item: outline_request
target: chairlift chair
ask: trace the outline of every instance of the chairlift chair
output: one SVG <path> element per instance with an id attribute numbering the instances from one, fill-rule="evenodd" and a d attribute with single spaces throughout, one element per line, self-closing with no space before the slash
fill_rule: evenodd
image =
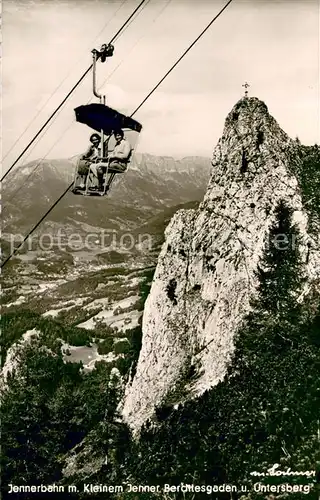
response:
<path id="1" fill-rule="evenodd" d="M 129 141 L 132 146 L 134 142 L 136 147 L 137 137 L 142 128 L 140 123 L 103 104 L 94 103 L 87 105 L 81 106 L 75 109 L 76 121 L 88 125 L 91 129 L 101 132 L 101 154 L 91 164 L 96 168 L 101 168 L 104 172 L 104 182 L 102 191 L 98 189 L 97 179 L 90 168 L 84 185 L 82 175 L 79 174 L 80 157 L 77 162 L 72 190 L 73 194 L 80 194 L 88 196 L 104 196 L 109 190 L 116 174 L 125 173 L 131 160 L 134 148 L 132 147 L 128 157 L 125 161 L 125 168 L 121 168 L 122 166 L 111 165 L 108 155 L 112 150 L 113 131 L 123 129 L 125 136 L 130 135 Z M 107 151 L 103 150 L 107 147 Z"/>
<path id="2" fill-rule="evenodd" d="M 105 105 L 105 96 L 99 94 L 96 89 L 96 63 L 99 57 L 102 63 L 109 57 L 113 56 L 113 46 L 107 45 L 103 45 L 100 51 L 93 49 L 93 94 L 100 99 L 100 103 L 94 103 L 77 107 L 75 110 L 76 121 L 84 124 L 101 134 L 100 153 L 96 159 L 92 161 L 89 170 L 85 183 L 83 183 L 82 175 L 79 174 L 80 156 L 77 162 L 72 189 L 72 193 L 90 196 L 102 196 L 107 195 L 116 174 L 125 173 L 132 158 L 133 151 L 136 146 L 138 137 L 142 129 L 142 125 L 134 119 L 123 114 Z M 113 134 L 115 130 L 123 129 L 125 137 L 129 139 L 131 150 L 129 155 L 125 161 L 120 161 L 126 165 L 116 165 L 108 159 L 108 155 L 112 150 Z M 93 170 L 91 166 L 102 169 L 104 173 L 103 184 L 103 188 L 101 191 L 97 184 L 97 179 L 94 175 Z"/>

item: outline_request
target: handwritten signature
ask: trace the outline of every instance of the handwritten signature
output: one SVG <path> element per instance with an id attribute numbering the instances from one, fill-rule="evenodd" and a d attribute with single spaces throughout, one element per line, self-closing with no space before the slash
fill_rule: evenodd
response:
<path id="1" fill-rule="evenodd" d="M 260 472 L 256 471 L 250 472 L 250 475 L 255 476 L 263 477 L 270 476 L 299 476 L 314 477 L 316 476 L 316 472 L 315 470 L 305 471 L 292 471 L 290 467 L 287 467 L 286 470 L 281 470 L 277 468 L 281 465 L 276 463 L 271 468 L 267 469 L 267 472 Z"/>

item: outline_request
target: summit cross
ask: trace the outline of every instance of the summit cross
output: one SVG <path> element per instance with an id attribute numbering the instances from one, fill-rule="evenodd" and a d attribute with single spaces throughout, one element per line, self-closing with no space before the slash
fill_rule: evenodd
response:
<path id="1" fill-rule="evenodd" d="M 247 90 L 250 86 L 246 81 L 245 84 L 242 85 L 242 87 L 245 87 L 245 97 L 248 97 L 248 90 Z"/>

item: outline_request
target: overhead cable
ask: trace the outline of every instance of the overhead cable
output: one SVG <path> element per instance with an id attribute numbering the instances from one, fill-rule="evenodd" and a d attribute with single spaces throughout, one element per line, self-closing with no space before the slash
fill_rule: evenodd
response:
<path id="1" fill-rule="evenodd" d="M 7 203 L 12 201 L 15 196 L 25 187 L 29 180 L 34 174 L 41 164 L 41 163 L 48 155 L 58 143 L 60 140 L 70 128 L 74 122 L 72 121 L 57 139 L 49 150 L 44 156 L 37 160 L 36 159 L 36 164 L 28 175 L 26 179 L 24 179 L 23 184 L 18 187 L 13 193 L 7 201 Z M 146 35 L 145 32 L 136 42 L 132 47 L 125 58 L 124 57 L 103 82 L 102 87 L 105 85 L 110 78 L 119 68 L 123 63 L 126 58 L 135 48 Z M 150 26 L 152 26 L 158 19 L 161 16 L 172 0 L 167 0 L 165 4 L 153 19 Z M 6 212 L 7 204 L 2 207 L 2 213 Z M 150 1 L 150 0 L 148 0 L 143 7 L 144 10 Z M 50 128 L 54 122 L 54 120 L 46 130 L 47 133 Z M 92 96 L 87 103 L 87 104 L 91 102 L 93 98 Z M 123 36 L 125 29 L 121 34 Z M 130 26 L 131 22 L 128 26 L 126 27 Z M 59 114 L 55 117 L 59 116 Z"/>
<path id="2" fill-rule="evenodd" d="M 229 0 L 225 5 L 200 34 L 192 43 L 180 57 L 176 62 L 158 83 L 140 104 L 133 112 L 130 116 L 132 117 L 141 107 L 147 100 L 152 94 L 161 84 L 177 65 L 210 27 L 220 16 L 233 0 Z M 5 266 L 6 264 L 15 254 L 27 240 L 32 233 L 36 230 L 41 223 L 51 212 L 55 207 L 69 191 L 73 185 L 73 181 L 63 193 L 53 204 L 32 229 L 28 232 L 26 236 L 22 242 L 4 261 L 1 265 L 1 268 Z"/>
<path id="3" fill-rule="evenodd" d="M 44 129 L 47 125 L 60 109 L 74 91 L 78 86 L 85 78 L 92 68 L 93 64 L 91 64 L 88 68 L 83 74 L 61 102 L 35 135 L 32 139 L 27 145 L 18 157 L 2 177 L 0 181 L 1 182 L 4 180 L 17 163 L 29 148 Z M 146 0 L 142 0 L 125 22 L 110 41 L 109 44 L 112 44 L 121 32 L 130 21 L 135 14 L 140 8 Z"/>
<path id="4" fill-rule="evenodd" d="M 10 147 L 9 149 L 3 157 L 2 162 L 6 159 L 15 146 L 26 132 L 28 129 L 37 118 L 44 109 L 45 107 L 62 86 L 71 74 L 71 70 L 66 77 L 62 80 L 56 88 L 50 95 L 38 111 L 18 137 Z M 105 30 L 111 21 L 118 13 L 127 0 L 123 0 L 123 1 L 117 9 L 109 20 L 105 23 L 103 27 L 92 43 L 93 45 Z M 82 60 L 81 57 L 76 64 Z"/>
<path id="5" fill-rule="evenodd" d="M 139 105 L 133 112 L 131 115 L 131 117 L 136 113 L 149 98 L 155 91 L 163 82 L 169 75 L 173 70 L 181 61 L 191 49 L 199 40 L 211 26 L 220 16 L 224 11 L 231 3 L 234 0 L 229 0 L 225 5 L 219 12 L 210 22 L 200 34 L 189 46 L 183 53 L 179 58 L 173 65 L 156 85 L 143 100 Z"/>

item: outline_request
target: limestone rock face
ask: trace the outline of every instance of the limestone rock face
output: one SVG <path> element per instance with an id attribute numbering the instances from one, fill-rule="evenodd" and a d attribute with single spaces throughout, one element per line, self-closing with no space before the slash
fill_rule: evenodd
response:
<path id="1" fill-rule="evenodd" d="M 192 397 L 200 394 L 220 381 L 224 376 L 234 348 L 234 337 L 242 320 L 249 309 L 249 301 L 257 286 L 254 272 L 263 249 L 269 228 L 275 219 L 275 210 L 280 200 L 284 200 L 294 211 L 294 218 L 298 225 L 303 237 L 301 249 L 305 262 L 304 269 L 309 285 L 320 276 L 320 258 L 316 248 L 310 247 L 307 231 L 308 218 L 302 204 L 298 182 L 291 169 L 292 158 L 297 156 L 297 143 L 289 138 L 269 113 L 265 104 L 257 98 L 243 98 L 234 107 L 226 118 L 223 134 L 213 153 L 211 177 L 204 200 L 198 210 L 181 210 L 175 214 L 166 230 L 165 241 L 160 254 L 151 290 L 144 310 L 142 346 L 135 376 L 127 387 L 122 410 L 123 417 L 136 432 L 157 407 L 167 401 L 170 396 L 179 388 L 184 381 L 183 394 Z"/>
<path id="2" fill-rule="evenodd" d="M 26 346 L 30 345 L 35 338 L 38 338 L 41 332 L 35 329 L 25 331 L 20 340 L 12 345 L 8 350 L 6 356 L 5 362 L 1 371 L 0 378 L 0 390 L 5 390 L 7 387 L 7 382 L 8 376 L 12 374 L 15 371 L 19 370 L 20 362 L 19 355 Z"/>

